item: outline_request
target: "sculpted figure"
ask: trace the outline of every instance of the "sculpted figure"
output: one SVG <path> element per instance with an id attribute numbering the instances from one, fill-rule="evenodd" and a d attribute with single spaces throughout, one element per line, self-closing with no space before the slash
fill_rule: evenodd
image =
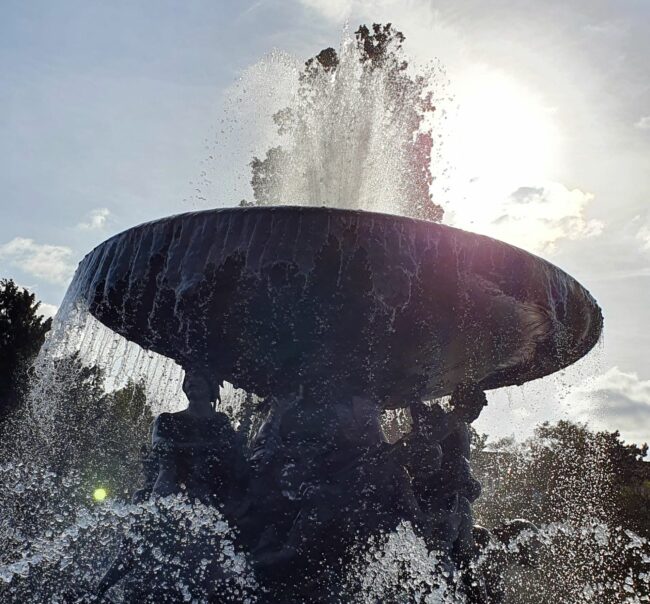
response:
<path id="1" fill-rule="evenodd" d="M 283 492 L 282 486 L 284 469 L 288 461 L 287 452 L 284 446 L 281 428 L 284 417 L 289 410 L 302 401 L 302 389 L 294 393 L 269 397 L 263 402 L 265 417 L 251 442 L 249 460 L 250 478 L 244 500 L 237 513 L 237 524 L 243 539 L 252 553 L 265 550 L 280 548 L 298 509 L 296 502 L 287 497 Z"/>
<path id="2" fill-rule="evenodd" d="M 426 405 L 418 400 L 410 404 L 413 426 L 411 433 L 405 437 L 404 462 L 411 476 L 413 493 L 425 519 L 419 523 L 419 529 L 430 547 L 444 556 L 443 564 L 460 570 L 468 597 L 475 591 L 482 589 L 477 584 L 471 563 L 474 550 L 474 539 L 472 534 L 473 520 L 471 504 L 480 494 L 480 485 L 471 473 L 469 462 L 470 452 L 470 439 L 469 424 L 477 419 L 482 409 L 487 403 L 485 395 L 478 385 L 469 383 L 457 386 L 452 394 L 450 402 L 451 410 L 446 412 L 440 405 Z"/>
<path id="3" fill-rule="evenodd" d="M 298 602 L 309 596 L 319 601 L 328 601 L 323 593 L 337 593 L 336 581 L 344 579 L 333 570 L 344 568 L 352 546 L 363 543 L 365 539 L 382 528 L 393 528 L 398 523 L 390 520 L 402 515 L 400 509 L 403 488 L 391 467 L 399 468 L 407 479 L 403 466 L 382 459 L 387 447 L 380 423 L 380 406 L 366 397 L 341 395 L 339 400 L 323 400 L 323 395 L 315 389 L 306 388 L 301 403 L 286 409 L 277 431 L 283 453 L 278 486 L 286 503 L 293 511 L 291 524 L 278 543 L 269 543 L 259 547 L 254 553 L 258 570 L 285 597 L 290 599 L 286 590 L 298 588 L 303 591 L 291 596 Z M 299 572 L 306 578 L 298 585 L 293 584 L 286 573 Z"/>
<path id="4" fill-rule="evenodd" d="M 422 510 L 428 518 L 429 526 L 427 532 L 432 545 L 459 560 L 471 551 L 473 543 L 471 535 L 472 522 L 471 503 L 480 495 L 480 484 L 472 477 L 469 465 L 470 447 L 469 424 L 477 418 L 486 403 L 485 395 L 478 386 L 462 384 L 457 387 L 451 397 L 451 411 L 447 412 L 439 405 L 428 406 L 420 402 L 412 403 L 410 407 L 413 423 L 413 431 L 407 437 L 407 466 L 411 475 L 414 494 Z"/>
<path id="5" fill-rule="evenodd" d="M 188 368 L 182 385 L 189 402 L 188 407 L 181 412 L 160 414 L 152 424 L 152 451 L 143 456 L 145 486 L 134 494 L 133 503 L 139 503 L 150 497 L 164 497 L 184 493 L 189 499 L 219 507 L 228 519 L 234 514 L 247 474 L 241 446 L 227 416 L 215 410 L 215 403 L 218 399 L 218 384 L 212 380 L 207 372 L 194 368 Z M 163 534 L 151 534 L 147 526 L 135 527 L 138 540 L 148 542 L 149 546 L 138 554 L 132 538 L 125 538 L 116 559 L 98 585 L 97 593 L 100 597 L 109 589 L 137 567 L 139 573 L 146 572 L 151 562 L 149 549 L 156 546 L 166 555 L 171 555 L 174 546 Z M 139 578 L 130 582 L 135 592 L 144 584 L 146 589 L 143 593 L 131 593 L 132 598 L 165 598 L 164 593 L 157 593 L 150 583 Z M 201 544 L 196 544 L 196 555 L 189 554 L 189 559 L 199 558 L 199 551 L 204 553 Z"/>
<path id="6" fill-rule="evenodd" d="M 464 564 L 470 559 L 474 546 L 472 534 L 473 520 L 471 505 L 481 494 L 481 484 L 473 477 L 470 467 L 470 452 L 471 442 L 469 424 L 477 419 L 487 401 L 484 392 L 475 384 L 462 384 L 457 387 L 451 397 L 451 404 L 458 420 L 454 430 L 442 442 L 442 479 L 447 488 L 458 497 L 459 530 L 454 544 L 453 555 L 457 563 Z"/>
<path id="7" fill-rule="evenodd" d="M 152 430 L 152 446 L 154 454 L 159 459 L 159 472 L 152 489 L 152 496 L 165 496 L 185 492 L 190 499 L 198 499 L 204 503 L 223 506 L 226 513 L 231 512 L 247 473 L 241 445 L 227 415 L 215 410 L 215 403 L 218 399 L 218 384 L 214 383 L 207 372 L 194 369 L 187 369 L 183 383 L 183 389 L 190 403 L 186 409 L 175 413 L 162 413 L 154 420 Z"/>

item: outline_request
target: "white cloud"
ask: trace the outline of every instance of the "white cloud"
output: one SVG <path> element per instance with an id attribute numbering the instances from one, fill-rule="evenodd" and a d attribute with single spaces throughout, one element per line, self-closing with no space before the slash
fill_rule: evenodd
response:
<path id="1" fill-rule="evenodd" d="M 648 116 L 644 116 L 639 119 L 635 124 L 635 127 L 644 130 L 650 130 L 650 115 Z"/>
<path id="2" fill-rule="evenodd" d="M 569 189 L 561 183 L 547 182 L 537 186 L 521 186 L 503 199 L 496 198 L 478 206 L 471 197 L 466 204 L 456 204 L 449 209 L 453 225 L 493 237 L 534 252 L 553 252 L 558 242 L 564 239 L 577 240 L 598 236 L 602 233 L 604 226 L 601 221 L 587 218 L 584 213 L 595 196 L 579 189 Z"/>
<path id="3" fill-rule="evenodd" d="M 51 304 L 45 303 L 41 303 L 39 307 L 38 312 L 46 318 L 51 318 L 55 315 L 58 310 L 58 306 Z"/>
<path id="4" fill-rule="evenodd" d="M 374 15 L 374 22 L 384 22 L 388 13 L 399 16 L 398 29 L 403 28 L 406 20 L 413 17 L 413 21 L 417 23 L 418 19 L 432 12 L 432 8 L 426 0 L 299 0 L 300 4 L 313 11 L 332 22 L 341 24 L 349 17 L 360 17 L 367 18 Z M 350 23 L 356 27 L 357 23 Z"/>
<path id="5" fill-rule="evenodd" d="M 594 197 L 591 193 L 584 192 L 579 189 L 570 190 L 560 183 L 548 183 L 540 187 L 521 187 L 514 191 L 502 205 L 503 213 L 493 223 L 501 233 L 502 238 L 534 249 L 552 251 L 557 241 L 562 239 L 577 240 L 598 236 L 604 228 L 603 223 L 594 219 L 588 220 L 585 216 L 585 210 Z"/>
<path id="6" fill-rule="evenodd" d="M 0 245 L 0 259 L 5 260 L 11 265 L 20 269 L 31 275 L 48 282 L 58 284 L 67 284 L 74 272 L 75 267 L 72 261 L 72 251 L 69 247 L 35 243 L 33 239 L 17 237 L 7 243 Z"/>
<path id="7" fill-rule="evenodd" d="M 579 419 L 586 420 L 600 428 L 610 431 L 619 430 L 624 439 L 637 443 L 650 442 L 650 380 L 643 380 L 634 372 L 623 372 L 617 367 L 613 367 L 606 372 L 577 388 L 570 394 L 567 401 L 571 404 L 574 413 Z"/>
<path id="8" fill-rule="evenodd" d="M 623 33 L 624 29 L 618 21 L 604 21 L 599 23 L 587 24 L 582 28 L 588 33 L 600 36 L 611 36 Z"/>
<path id="9" fill-rule="evenodd" d="M 650 226 L 644 224 L 639 230 L 636 235 L 636 237 L 641 243 L 641 248 L 646 251 L 650 251 Z"/>
<path id="10" fill-rule="evenodd" d="M 420 0 L 377 0 L 298 0 L 302 5 L 318 13 L 324 18 L 336 23 L 343 23 L 347 18 L 357 15 L 377 15 L 376 21 L 382 21 L 381 14 L 388 10 L 399 10 L 403 18 L 414 10 L 421 12 L 428 9 L 427 3 Z"/>
<path id="11" fill-rule="evenodd" d="M 323 17 L 332 21 L 340 21 L 346 18 L 351 13 L 353 6 L 351 5 L 359 3 L 352 3 L 346 0 L 300 0 L 301 4 L 310 9 L 314 10 L 322 15 Z"/>
<path id="12" fill-rule="evenodd" d="M 76 227 L 82 230 L 98 230 L 104 228 L 107 220 L 110 215 L 110 211 L 106 208 L 98 208 L 91 211 L 87 216 L 86 221 L 79 223 Z"/>

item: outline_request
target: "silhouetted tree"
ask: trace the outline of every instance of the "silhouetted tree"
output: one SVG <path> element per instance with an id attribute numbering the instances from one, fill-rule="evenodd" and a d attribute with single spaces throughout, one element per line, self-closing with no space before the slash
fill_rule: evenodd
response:
<path id="1" fill-rule="evenodd" d="M 514 439 L 504 439 L 477 447 L 473 455 L 473 462 L 486 488 L 486 493 L 477 507 L 485 524 L 495 525 L 509 518 L 525 517 L 539 523 L 545 523 L 569 520 L 575 522 L 598 519 L 634 530 L 645 536 L 650 536 L 650 513 L 648 509 L 650 501 L 650 464 L 643 461 L 648 451 L 647 445 L 627 444 L 621 440 L 619 432 L 593 431 L 583 424 L 561 421 L 554 424 L 545 423 L 537 427 L 532 438 L 518 444 Z"/>
<path id="2" fill-rule="evenodd" d="M 648 445 L 627 444 L 621 439 L 619 431 L 609 433 L 603 433 L 602 436 L 607 453 L 609 464 L 612 470 L 611 489 L 613 520 L 619 525 L 632 530 L 650 540 L 650 463 L 645 461 L 648 451 Z"/>
<path id="3" fill-rule="evenodd" d="M 40 305 L 34 294 L 17 286 L 12 279 L 1 279 L 0 284 L 0 423 L 18 406 L 21 394 L 27 384 L 27 369 L 38 352 L 51 325 L 51 319 L 46 319 L 38 312 Z"/>
<path id="4" fill-rule="evenodd" d="M 55 360 L 51 373 L 27 399 L 31 380 L 39 379 L 27 370 L 52 323 L 38 314 L 39 303 L 34 295 L 19 288 L 9 279 L 0 282 L 0 343 L 3 408 L 5 412 L 2 437 L 0 441 L 0 461 L 6 465 L 5 472 L 0 472 L 0 508 L 23 535 L 38 534 L 39 528 L 48 524 L 53 515 L 91 502 L 94 487 L 105 487 L 111 497 L 127 500 L 140 483 L 139 449 L 149 441 L 149 427 L 153 418 L 143 385 L 131 382 L 113 392 L 106 392 L 103 373 L 98 366 L 85 366 L 76 354 Z"/>
<path id="5" fill-rule="evenodd" d="M 39 395 L 47 401 L 42 410 L 46 417 L 37 418 L 33 409 L 26 409 L 15 417 L 17 439 L 7 439 L 6 444 L 10 449 L 5 456 L 29 460 L 49 469 L 58 478 L 53 482 L 68 485 L 66 498 L 82 503 L 89 500 L 95 487 L 105 487 L 112 497 L 128 500 L 140 481 L 140 448 L 149 442 L 149 429 L 153 416 L 147 403 L 145 389 L 142 384 L 131 382 L 112 392 L 105 392 L 103 372 L 96 366 L 85 366 L 76 354 L 55 361 L 55 367 L 46 383 L 39 388 Z"/>
<path id="6" fill-rule="evenodd" d="M 558 524 L 548 534 L 539 569 L 535 571 L 517 571 L 507 587 L 512 601 L 539 604 L 550 602 L 584 602 L 603 604 L 628 602 L 631 593 L 647 597 L 647 582 L 642 579 L 647 570 L 648 548 L 631 531 L 646 537 L 650 536 L 650 464 L 644 461 L 648 447 L 623 443 L 618 432 L 600 432 L 589 429 L 586 425 L 562 421 L 555 424 L 545 423 L 537 427 L 532 438 L 520 443 L 511 438 L 489 443 L 483 438 L 476 441 L 472 460 L 476 474 L 484 485 L 484 491 L 475 508 L 478 522 L 492 528 L 509 519 L 526 518 L 540 525 Z"/>
<path id="7" fill-rule="evenodd" d="M 0 508 L 5 522 L 0 522 L 0 565 L 14 562 L 45 538 L 61 542 L 67 531 L 73 531 L 73 538 L 65 542 L 66 557 L 75 558 L 75 564 L 61 565 L 52 573 L 52 565 L 47 562 L 35 565 L 24 578 L 17 577 L 10 585 L 0 583 L 0 601 L 59 601 L 53 596 L 63 594 L 63 601 L 82 601 L 80 594 L 89 593 L 98 579 L 97 573 L 108 561 L 120 535 L 111 523 L 78 522 L 79 518 L 91 519 L 93 507 L 101 505 L 92 498 L 96 488 L 106 489 L 109 499 L 126 502 L 140 485 L 140 448 L 149 441 L 149 427 L 152 417 L 142 384 L 129 383 L 114 392 L 106 392 L 101 369 L 84 366 L 75 354 L 58 360 L 48 383 L 39 387 L 38 393 L 47 399 L 41 407 L 32 408 L 33 396 L 7 420 L 6 438 L 0 441 L 0 459 L 4 463 L 0 476 Z M 89 571 L 79 577 L 80 565 Z"/>

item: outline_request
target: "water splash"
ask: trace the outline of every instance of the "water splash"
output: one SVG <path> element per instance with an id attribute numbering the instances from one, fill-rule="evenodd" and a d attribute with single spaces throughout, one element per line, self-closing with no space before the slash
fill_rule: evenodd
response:
<path id="1" fill-rule="evenodd" d="M 631 531 L 596 522 L 582 524 L 556 523 L 541 526 L 537 532 L 525 531 L 507 544 L 494 541 L 471 562 L 476 576 L 495 578 L 495 572 L 499 573 L 497 584 L 491 589 L 498 589 L 503 602 L 515 604 L 539 604 L 548 602 L 584 604 L 630 604 L 650 601 L 650 543 Z M 410 524 L 404 523 L 393 533 L 374 540 L 349 580 L 356 596 L 353 601 L 361 603 L 382 602 L 411 602 L 455 604 L 466 602 L 465 596 L 457 590 L 460 579 L 452 570 L 444 567 L 435 551 L 429 551 L 423 540 L 415 534 Z"/>
<path id="2" fill-rule="evenodd" d="M 254 603 L 259 589 L 245 556 L 233 545 L 236 537 L 217 508 L 189 502 L 182 495 L 152 500 L 138 505 L 109 501 L 101 505 L 72 507 L 59 500 L 55 505 L 39 511 L 47 517 L 41 520 L 41 531 L 29 534 L 20 528 L 14 515 L 14 526 L 2 522 L 0 534 L 5 544 L 11 546 L 0 558 L 0 598 L 4 602 L 78 602 L 91 601 L 98 588 L 102 574 L 115 556 L 127 567 L 125 582 L 112 592 L 113 601 L 156 601 L 158 589 L 173 601 L 207 601 L 216 588 L 237 601 Z M 8 486 L 7 473 L 15 480 L 13 491 L 27 507 L 34 504 L 28 498 L 41 496 L 44 490 L 51 496 L 61 492 L 54 473 L 40 472 L 33 466 L 15 467 L 10 464 L 1 468 L 3 486 Z M 143 578 L 151 576 L 151 572 L 158 575 L 155 588 Z"/>
<path id="3" fill-rule="evenodd" d="M 345 31 L 338 51 L 327 48 L 301 68 L 298 61 L 278 52 L 272 53 L 247 71 L 230 93 L 224 119 L 218 133 L 217 142 L 206 162 L 194 201 L 201 207 L 220 196 L 213 186 L 216 177 L 208 177 L 212 169 L 221 173 L 228 162 L 222 146 L 225 141 L 239 149 L 242 137 L 255 153 L 251 163 L 253 195 L 242 204 L 320 206 L 377 211 L 438 221 L 442 218 L 443 187 L 436 187 L 436 199 L 432 199 L 432 185 L 446 173 L 443 151 L 443 133 L 449 99 L 446 93 L 447 81 L 442 66 L 436 60 L 421 66 L 410 65 L 402 48 L 404 36 L 392 27 L 375 26 L 371 31 L 362 27 L 353 34 Z"/>
<path id="4" fill-rule="evenodd" d="M 401 523 L 393 533 L 376 537 L 365 551 L 348 579 L 348 589 L 356 595 L 352 601 L 361 604 L 369 604 L 375 602 L 416 602 L 425 604 L 462 604 L 466 600 L 456 587 L 460 580 L 459 576 L 453 569 L 445 567 L 438 553 L 429 549 L 423 539 L 416 535 L 410 523 Z"/>

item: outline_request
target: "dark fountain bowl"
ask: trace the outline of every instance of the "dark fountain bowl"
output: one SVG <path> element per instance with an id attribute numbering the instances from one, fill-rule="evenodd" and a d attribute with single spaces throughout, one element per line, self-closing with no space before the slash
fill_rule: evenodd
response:
<path id="1" fill-rule="evenodd" d="M 595 300 L 577 281 L 549 262 L 503 242 L 443 225 L 390 215 L 340 209 L 284 206 L 220 209 L 177 215 L 134 227 L 107 240 L 83 258 L 70 289 L 95 318 L 112 330 L 148 350 L 170 357 L 180 364 L 206 366 L 215 375 L 260 396 L 286 391 L 298 384 L 327 385 L 332 393 L 370 394 L 385 407 L 407 406 L 412 396 L 432 398 L 449 394 L 458 383 L 472 380 L 487 389 L 519 384 L 548 375 L 575 362 L 596 345 L 602 330 L 602 314 Z"/>

